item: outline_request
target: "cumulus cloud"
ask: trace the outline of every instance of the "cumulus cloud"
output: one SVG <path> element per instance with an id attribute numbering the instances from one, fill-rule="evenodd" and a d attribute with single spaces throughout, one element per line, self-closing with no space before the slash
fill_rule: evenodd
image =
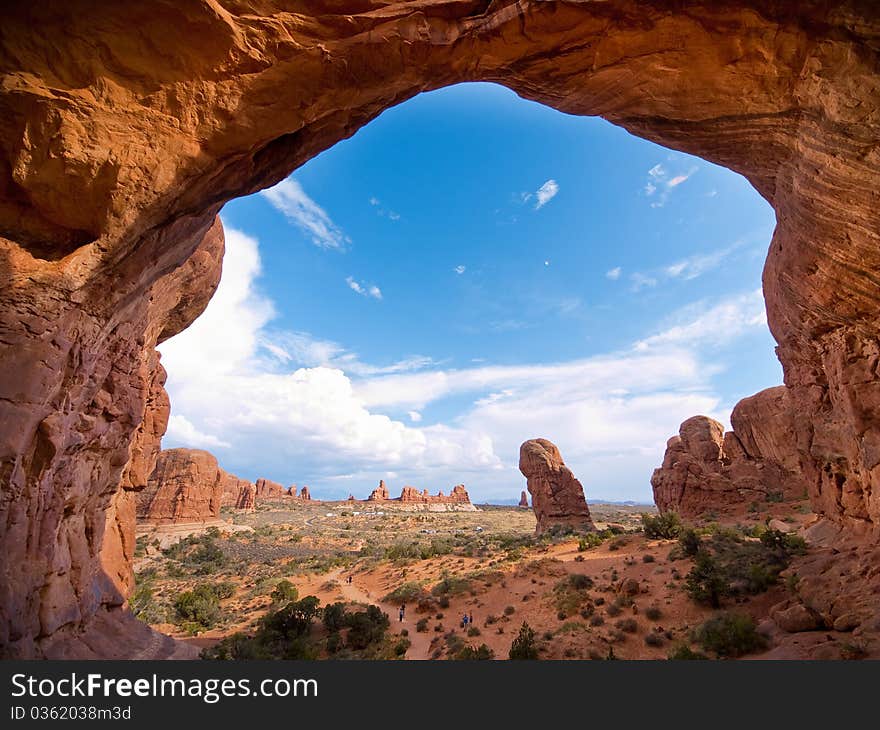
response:
<path id="1" fill-rule="evenodd" d="M 609 280 L 615 281 L 619 279 L 622 272 L 622 268 L 618 266 L 607 271 L 605 275 Z"/>
<path id="2" fill-rule="evenodd" d="M 325 210 L 307 195 L 299 183 L 291 177 L 259 193 L 264 197 L 289 220 L 309 236 L 314 245 L 327 249 L 343 249 L 351 241 L 332 220 Z"/>
<path id="3" fill-rule="evenodd" d="M 264 476 L 285 482 L 307 482 L 324 496 L 344 496 L 350 491 L 365 497 L 378 479 L 396 473 L 394 488 L 407 482 L 434 490 L 462 482 L 479 485 L 473 494 L 481 499 L 516 496 L 523 481 L 516 468 L 520 442 L 539 435 L 555 440 L 592 497 L 650 496 L 648 477 L 662 456 L 665 440 L 685 418 L 699 412 L 725 421 L 728 412 L 712 389 L 711 378 L 717 369 L 700 348 L 721 344 L 715 333 L 725 331 L 728 339 L 763 322 L 760 291 L 719 302 L 699 302 L 681 312 L 667 326 L 628 349 L 565 362 L 498 366 L 479 361 L 458 370 L 416 355 L 383 365 L 368 364 L 342 344 L 272 327 L 274 309 L 258 288 L 260 265 L 257 241 L 237 231 L 228 229 L 222 282 L 205 313 L 188 329 L 161 346 L 172 404 L 172 422 L 164 444 L 216 449 L 224 467 L 249 479 Z M 439 408 L 431 414 L 432 426 L 421 425 L 426 408 Z M 446 414 L 438 424 L 435 412 Z"/>
<path id="4" fill-rule="evenodd" d="M 358 294 L 367 297 L 371 297 L 380 300 L 382 299 L 382 293 L 379 287 L 374 285 L 367 285 L 357 281 L 352 276 L 346 277 L 346 282 L 351 289 Z"/>
<path id="5" fill-rule="evenodd" d="M 556 196 L 560 190 L 558 183 L 553 179 L 548 179 L 535 193 L 536 198 L 535 209 L 540 209 Z"/>

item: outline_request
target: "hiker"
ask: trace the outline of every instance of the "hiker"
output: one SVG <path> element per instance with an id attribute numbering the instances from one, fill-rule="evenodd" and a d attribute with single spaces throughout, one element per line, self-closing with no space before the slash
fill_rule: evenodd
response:
<path id="1" fill-rule="evenodd" d="M 474 619 L 472 611 L 469 614 L 469 624 L 472 625 L 474 624 Z"/>
<path id="2" fill-rule="evenodd" d="M 351 584 L 353 579 L 351 575 L 349 575 L 348 578 L 348 583 Z"/>
<path id="3" fill-rule="evenodd" d="M 467 613 L 465 613 L 462 618 L 461 627 L 466 629 L 468 625 L 469 618 Z"/>
<path id="4" fill-rule="evenodd" d="M 399 621 L 402 622 L 404 618 L 405 610 L 405 604 L 401 604 L 399 611 Z"/>

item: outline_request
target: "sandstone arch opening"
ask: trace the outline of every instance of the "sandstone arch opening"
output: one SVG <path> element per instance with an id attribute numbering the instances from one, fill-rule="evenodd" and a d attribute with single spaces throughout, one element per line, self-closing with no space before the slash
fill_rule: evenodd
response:
<path id="1" fill-rule="evenodd" d="M 845 535 L 876 542 L 880 505 L 877 415 L 877 139 L 876 12 L 847 3 L 815 3 L 793 9 L 759 2 L 696 3 L 683 10 L 620 1 L 598 4 L 534 3 L 434 6 L 393 5 L 313 16 L 244 6 L 112 7 L 102 13 L 22 7 L 4 11 L 2 124 L 3 256 L 3 388 L 0 394 L 4 524 L 0 639 L 8 656 L 102 653 L 109 648 L 94 637 L 109 632 L 130 580 L 131 499 L 151 467 L 162 425 L 146 416 L 163 396 L 154 346 L 185 326 L 203 308 L 219 274 L 219 208 L 227 199 L 272 185 L 311 157 L 414 93 L 460 81 L 498 81 L 524 96 L 569 113 L 601 116 L 633 133 L 739 171 L 775 207 L 778 223 L 763 276 L 768 317 L 795 412 L 798 452 L 814 509 Z M 90 59 L 87 66 L 58 67 L 57 58 Z M 157 53 L 175 62 L 159 65 Z"/>

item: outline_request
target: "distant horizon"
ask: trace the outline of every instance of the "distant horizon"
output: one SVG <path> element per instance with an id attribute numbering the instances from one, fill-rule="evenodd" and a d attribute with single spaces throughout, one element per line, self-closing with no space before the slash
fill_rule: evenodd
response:
<path id="1" fill-rule="evenodd" d="M 553 441 L 589 496 L 596 489 L 618 501 L 651 502 L 650 474 L 662 462 L 666 441 L 686 418 L 702 414 L 727 423 L 735 402 L 782 381 L 761 293 L 761 271 L 775 222 L 773 211 L 743 177 L 714 164 L 637 138 L 601 119 L 567 115 L 523 99 L 497 85 L 477 83 L 427 92 L 385 112 L 352 137 L 327 150 L 271 189 L 227 203 L 222 212 L 227 242 L 221 285 L 205 312 L 190 328 L 161 345 L 172 415 L 163 445 L 205 448 L 241 478 L 305 484 L 334 498 L 380 480 L 438 491 L 464 481 L 474 500 L 504 500 L 512 485 L 525 484 L 517 467 L 519 444 L 537 436 Z"/>

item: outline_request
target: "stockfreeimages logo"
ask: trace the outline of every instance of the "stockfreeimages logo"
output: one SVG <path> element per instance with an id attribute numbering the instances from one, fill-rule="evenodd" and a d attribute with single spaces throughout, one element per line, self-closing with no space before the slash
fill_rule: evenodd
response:
<path id="1" fill-rule="evenodd" d="M 318 680 L 311 678 L 269 678 L 253 682 L 250 678 L 232 679 L 169 678 L 152 675 L 135 679 L 110 677 L 97 673 L 80 675 L 75 672 L 61 678 L 41 678 L 21 672 L 12 676 L 12 698 L 51 699 L 102 698 L 111 699 L 180 697 L 199 698 L 210 705 L 224 698 L 253 697 L 257 698 L 280 697 L 318 697 Z"/>

